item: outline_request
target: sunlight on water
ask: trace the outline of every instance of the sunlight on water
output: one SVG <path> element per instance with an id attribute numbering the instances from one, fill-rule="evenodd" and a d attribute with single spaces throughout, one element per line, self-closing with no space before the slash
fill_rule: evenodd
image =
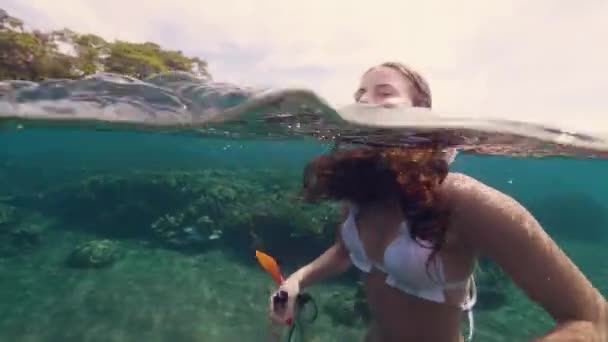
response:
<path id="1" fill-rule="evenodd" d="M 524 204 L 604 295 L 608 295 L 608 263 L 604 249 L 608 240 L 608 160 L 604 160 L 607 144 L 601 136 L 591 136 L 531 125 L 494 121 L 454 120 L 440 128 L 437 121 L 422 120 L 408 122 L 392 110 L 378 114 L 375 128 L 360 115 L 370 108 L 345 108 L 340 114 L 310 92 L 264 91 L 196 79 L 185 73 L 162 74 L 143 81 L 116 75 L 102 74 L 80 81 L 3 82 L 0 88 L 0 145 L 0 274 L 1 278 L 0 341 L 243 341 L 266 341 L 266 302 L 272 282 L 254 262 L 253 249 L 262 247 L 281 259 L 287 273 L 311 260 L 333 241 L 338 214 L 335 204 L 306 204 L 297 199 L 303 168 L 309 159 L 332 148 L 333 139 L 348 143 L 413 144 L 432 142 L 461 148 L 451 170 L 467 174 L 511 195 Z M 481 296 L 476 311 L 477 341 L 521 341 L 545 331 L 553 322 L 496 268 L 488 267 L 478 281 Z M 351 274 L 311 289 L 319 307 L 319 318 L 305 329 L 310 341 L 360 341 L 366 324 L 360 309 L 361 300 Z"/>

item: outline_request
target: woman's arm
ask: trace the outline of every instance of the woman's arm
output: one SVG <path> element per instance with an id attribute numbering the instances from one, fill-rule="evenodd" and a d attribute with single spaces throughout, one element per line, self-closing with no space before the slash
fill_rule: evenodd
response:
<path id="1" fill-rule="evenodd" d="M 297 281 L 302 289 L 303 288 L 330 277 L 339 275 L 347 270 L 351 265 L 351 260 L 342 241 L 340 232 L 338 228 L 336 241 L 331 247 L 313 261 L 298 270 L 288 277 L 287 281 Z M 348 213 L 348 206 L 343 204 L 341 211 L 341 215 L 344 220 Z"/>
<path id="2" fill-rule="evenodd" d="M 557 327 L 535 341 L 608 341 L 606 329 L 608 322 L 607 310 L 608 305 L 600 293 L 543 229 L 530 213 L 514 199 L 469 177 L 462 175 L 453 175 L 445 189 L 454 212 L 454 227 L 465 244 L 482 254 L 492 259 L 508 273 L 516 285 L 523 289 L 530 298 L 541 305 L 553 318 L 557 323 Z"/>
<path id="3" fill-rule="evenodd" d="M 350 259 L 342 243 L 338 241 L 322 254 L 310 263 L 304 266 L 289 276 L 286 282 L 291 281 L 298 281 L 300 288 L 305 288 L 330 277 L 339 275 L 347 270 L 351 264 Z"/>
<path id="4" fill-rule="evenodd" d="M 281 285 L 279 291 L 283 291 L 287 292 L 289 298 L 287 305 L 275 306 L 275 297 L 276 293 L 271 296 L 270 301 L 270 319 L 275 322 L 291 324 L 293 318 L 296 295 L 301 289 L 312 285 L 315 283 L 330 277 L 335 276 L 346 271 L 351 264 L 350 258 L 342 241 L 340 233 L 338 231 L 336 242 L 322 254 L 313 261 L 290 275 Z"/>

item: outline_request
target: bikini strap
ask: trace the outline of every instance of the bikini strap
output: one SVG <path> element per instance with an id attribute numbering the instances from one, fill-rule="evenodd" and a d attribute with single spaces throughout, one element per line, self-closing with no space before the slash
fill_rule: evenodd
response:
<path id="1" fill-rule="evenodd" d="M 474 276 L 471 274 L 470 281 L 470 286 L 468 295 L 465 301 L 461 307 L 466 313 L 469 327 L 468 332 L 467 341 L 471 341 L 473 337 L 474 331 L 474 321 L 473 308 L 476 303 L 477 299 L 477 290 Z"/>

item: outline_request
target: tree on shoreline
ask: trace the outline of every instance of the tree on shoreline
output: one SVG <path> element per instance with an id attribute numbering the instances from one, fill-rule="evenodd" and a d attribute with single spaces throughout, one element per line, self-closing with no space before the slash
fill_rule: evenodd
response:
<path id="1" fill-rule="evenodd" d="M 197 57 L 187 57 L 180 51 L 168 50 L 152 42 L 138 43 L 118 40 L 113 42 L 109 42 L 94 34 L 81 34 L 68 29 L 64 29 L 45 32 L 38 30 L 26 31 L 22 20 L 10 15 L 4 10 L 0 8 L 0 79 L 12 79 L 36 81 L 51 78 L 59 78 L 76 79 L 102 71 L 117 73 L 141 79 L 158 72 L 171 71 L 186 71 L 201 77 L 210 78 L 207 62 Z"/>

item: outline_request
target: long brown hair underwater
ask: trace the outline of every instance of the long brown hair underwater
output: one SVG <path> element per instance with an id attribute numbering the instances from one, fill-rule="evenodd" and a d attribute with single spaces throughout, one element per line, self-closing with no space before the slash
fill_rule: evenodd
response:
<path id="1" fill-rule="evenodd" d="M 308 163 L 304 171 L 303 190 L 306 199 L 310 201 L 321 200 L 330 200 L 349 201 L 360 205 L 383 200 L 392 196 L 397 199 L 410 227 L 410 235 L 419 244 L 434 251 L 428 261 L 442 248 L 445 238 L 449 213 L 437 189 L 450 171 L 443 151 L 433 148 L 392 148 L 358 147 L 350 149 L 340 150 L 319 156 Z"/>

